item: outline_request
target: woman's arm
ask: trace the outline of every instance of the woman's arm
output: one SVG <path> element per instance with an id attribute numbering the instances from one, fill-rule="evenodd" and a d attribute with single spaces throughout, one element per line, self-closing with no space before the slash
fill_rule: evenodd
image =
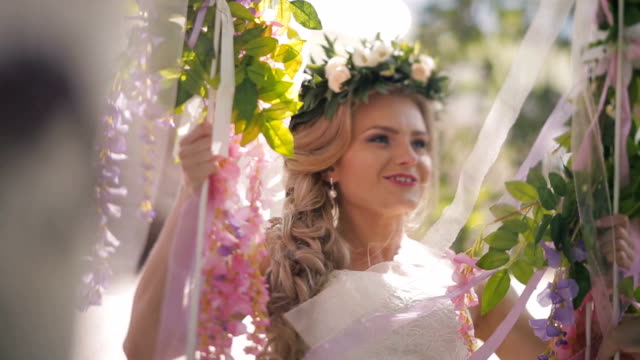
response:
<path id="1" fill-rule="evenodd" d="M 529 325 L 529 321 L 533 317 L 525 310 L 519 317 L 512 329 L 498 348 L 496 352 L 499 357 L 503 360 L 520 359 L 536 359 L 538 355 L 544 353 L 546 346 L 544 342 L 534 335 L 533 331 Z M 503 300 L 492 310 L 484 315 L 480 315 L 480 310 L 479 306 L 470 309 L 475 329 L 475 336 L 485 341 L 491 336 L 518 300 L 518 295 L 512 287 Z M 481 298 L 485 284 L 482 284 L 475 288 Z"/>
<path id="2" fill-rule="evenodd" d="M 176 201 L 163 227 L 156 244 L 152 250 L 144 267 L 135 293 L 128 332 L 123 347 L 128 360 L 148 360 L 153 359 L 163 303 L 168 264 L 178 221 L 183 207 L 190 198 L 197 194 L 205 179 L 218 171 L 217 162 L 220 158 L 211 154 L 212 128 L 209 123 L 202 123 L 197 126 L 180 141 L 180 156 L 183 179 Z M 176 357 L 182 354 L 175 354 Z"/>
<path id="3" fill-rule="evenodd" d="M 159 329 L 167 271 L 167 267 L 175 233 L 181 210 L 188 197 L 187 192 L 181 188 L 177 199 L 163 227 L 156 244 L 152 250 L 144 267 L 135 293 L 128 332 L 124 344 L 124 351 L 128 360 L 143 360 L 152 359 L 155 351 L 157 334 Z"/>

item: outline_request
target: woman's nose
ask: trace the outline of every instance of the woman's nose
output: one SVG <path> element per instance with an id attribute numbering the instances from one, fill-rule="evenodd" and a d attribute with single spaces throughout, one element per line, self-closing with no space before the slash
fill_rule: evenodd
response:
<path id="1" fill-rule="evenodd" d="M 406 143 L 399 144 L 398 148 L 396 152 L 396 160 L 398 164 L 406 166 L 411 166 L 416 165 L 418 157 L 416 152 L 413 148 L 410 142 Z"/>

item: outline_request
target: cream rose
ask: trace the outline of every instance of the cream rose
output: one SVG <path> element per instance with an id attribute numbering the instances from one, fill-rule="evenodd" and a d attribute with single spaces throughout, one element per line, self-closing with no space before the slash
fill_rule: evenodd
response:
<path id="1" fill-rule="evenodd" d="M 369 49 L 364 48 L 359 48 L 354 50 L 352 57 L 353 62 L 355 66 L 360 67 L 372 67 L 377 65 L 377 63 L 374 63 L 373 55 Z"/>
<path id="2" fill-rule="evenodd" d="M 393 48 L 389 45 L 381 41 L 376 41 L 371 52 L 372 54 L 372 58 L 376 64 L 376 65 L 387 60 L 391 56 L 393 52 Z"/>
<path id="3" fill-rule="evenodd" d="M 413 63 L 411 69 L 411 77 L 415 80 L 424 83 L 426 83 L 431 74 L 431 70 L 428 67 L 428 66 L 422 63 Z"/>
<path id="4" fill-rule="evenodd" d="M 344 57 L 340 56 L 335 56 L 328 61 L 325 67 L 325 75 L 328 79 L 334 71 L 339 67 L 346 67 L 347 61 L 348 60 Z"/>
<path id="5" fill-rule="evenodd" d="M 329 88 L 333 91 L 337 93 L 341 92 L 343 83 L 351 78 L 351 74 L 348 68 L 344 65 L 342 66 L 337 66 L 327 75 Z"/>
<path id="6" fill-rule="evenodd" d="M 430 72 L 432 72 L 435 68 L 435 63 L 434 59 L 430 56 L 422 54 L 421 56 L 420 54 L 419 61 L 420 63 L 425 65 L 429 71 Z"/>

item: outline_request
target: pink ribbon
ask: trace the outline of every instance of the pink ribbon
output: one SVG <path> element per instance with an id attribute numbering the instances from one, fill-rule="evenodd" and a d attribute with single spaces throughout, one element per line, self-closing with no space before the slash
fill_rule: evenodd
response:
<path id="1" fill-rule="evenodd" d="M 614 20 L 607 0 L 600 0 L 600 5 L 604 13 L 608 23 L 611 25 L 613 25 Z"/>
<path id="2" fill-rule="evenodd" d="M 193 26 L 192 31 L 189 37 L 188 46 L 193 49 L 197 42 L 199 36 L 201 32 L 208 8 L 213 5 L 213 0 L 205 0 L 200 7 Z"/>
<path id="3" fill-rule="evenodd" d="M 542 278 L 546 269 L 539 269 L 531 278 L 520 297 L 508 314 L 489 338 L 468 360 L 486 360 L 496 351 L 498 347 L 504 340 L 524 310 L 528 300 Z"/>

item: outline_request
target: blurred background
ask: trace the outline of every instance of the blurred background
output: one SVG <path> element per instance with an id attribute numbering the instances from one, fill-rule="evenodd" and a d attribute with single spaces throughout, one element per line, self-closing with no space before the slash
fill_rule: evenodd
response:
<path id="1" fill-rule="evenodd" d="M 372 37 L 379 32 L 386 40 L 398 37 L 420 41 L 451 79 L 451 94 L 440 114 L 440 162 L 448 165 L 440 168 L 440 188 L 438 205 L 434 217 L 453 199 L 460 169 L 475 142 L 475 138 L 504 79 L 520 42 L 538 5 L 536 0 L 332 0 L 311 1 L 318 11 L 327 35 L 339 37 L 346 44 L 362 37 Z M 68 345 L 60 353 L 68 351 L 70 359 L 113 360 L 124 359 L 122 344 L 127 329 L 132 298 L 139 269 L 156 238 L 175 196 L 179 180 L 179 169 L 168 154 L 156 154 L 156 181 L 149 185 L 156 217 L 149 223 L 138 216 L 143 195 L 133 190 L 120 203 L 121 217 L 109 224 L 112 233 L 121 243 L 119 249 L 109 260 L 114 274 L 100 306 L 76 315 L 75 328 L 64 339 Z M 0 7 L 0 14 L 13 14 L 11 35 L 22 29 L 58 28 L 61 35 L 52 39 L 35 36 L 33 49 L 41 42 L 49 42 L 53 49 L 69 49 L 35 56 L 59 58 L 65 66 L 64 75 L 72 79 L 79 74 L 95 74 L 90 80 L 77 85 L 79 89 L 95 89 L 79 101 L 94 110 L 86 117 L 98 119 L 105 110 L 100 104 L 113 74 L 112 63 L 125 42 L 124 19 L 118 15 L 124 4 L 114 1 L 107 12 L 68 1 L 69 11 L 64 11 L 63 3 L 47 11 L 30 9 L 27 2 L 1 5 L 7 8 L 22 8 L 20 12 L 12 13 Z M 527 154 L 539 130 L 561 96 L 570 86 L 570 40 L 571 26 L 570 20 L 548 56 L 543 70 L 518 119 L 498 160 L 487 177 L 475 210 L 454 245 L 456 252 L 466 249 L 491 217 L 488 209 L 504 192 L 504 182 L 511 178 Z M 146 155 L 131 147 L 127 159 L 122 161 L 122 182 L 131 189 L 139 189 L 144 172 L 139 165 Z M 75 259 L 89 247 L 95 235 L 85 229 L 82 237 L 75 239 L 78 251 L 65 253 L 60 259 L 61 263 Z M 1 239 L 15 239 L 20 227 L 3 225 Z M 65 204 L 71 212 L 85 213 L 92 204 L 80 201 L 76 208 L 71 201 Z M 57 168 L 42 167 L 39 179 L 46 185 Z M 536 318 L 547 315 L 533 299 L 527 306 Z M 126 134 L 129 142 L 137 142 L 141 130 L 134 127 Z M 158 133 L 159 141 L 172 141 L 174 135 L 166 129 Z M 72 268 L 58 278 L 79 278 L 78 268 Z M 303 35 L 312 43 L 322 38 L 321 34 L 308 32 Z M 20 147 L 4 147 L 1 156 L 6 159 Z M 16 115 L 0 111 L 3 126 L 8 126 L 7 117 Z M 2 287 L 2 300 L 12 298 L 9 288 Z M 12 322 L 0 322 L 0 330 L 11 331 Z M 0 314 L 11 309 L 6 301 L 0 301 Z M 15 34 L 11 42 L 4 36 L 2 45 L 15 46 Z M 0 61 L 11 57 L 12 52 L 0 51 Z M 80 144 L 88 155 L 93 153 L 90 144 Z M 22 359 L 27 357 L 4 356 L 0 348 L 0 359 Z M 98 14 L 103 14 L 102 23 L 92 24 Z M 53 14 L 65 21 L 48 22 Z M 68 281 L 61 288 L 71 289 L 74 283 Z M 32 296 L 38 296 L 38 287 L 33 285 Z M 33 198 L 35 206 L 40 206 L 41 198 Z M 12 93 L 13 89 L 4 88 L 2 94 Z M 20 167 L 14 166 L 5 171 L 18 171 Z M 63 294 L 60 301 L 73 301 Z M 3 214 L 14 210 L 6 205 Z M 16 184 L 7 180 L 0 185 Z M 70 165 L 73 157 L 64 157 Z M 92 176 L 88 170 L 85 174 L 89 180 Z M 46 218 L 48 214 L 31 215 Z M 44 221 L 36 226 L 49 226 Z M 88 130 L 86 136 L 91 137 L 92 131 Z M 68 135 L 73 140 L 79 135 Z M 62 200 L 68 194 L 60 193 Z M 57 48 L 56 44 L 68 44 Z"/>

